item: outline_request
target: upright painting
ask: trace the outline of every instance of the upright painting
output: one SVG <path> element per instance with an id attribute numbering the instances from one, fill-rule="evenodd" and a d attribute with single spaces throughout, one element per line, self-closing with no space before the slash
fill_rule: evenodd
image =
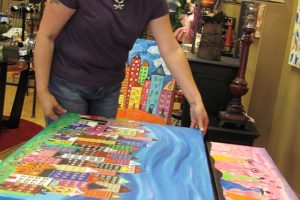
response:
<path id="1" fill-rule="evenodd" d="M 0 164 L 0 200 L 95 200 L 100 199 L 111 200 L 164 200 L 168 199 L 177 200 L 189 199 L 202 200 L 213 200 L 214 196 L 203 139 L 199 130 L 179 127 L 161 125 L 120 120 L 112 120 L 94 116 L 87 116 L 68 113 L 53 123 L 20 148 Z"/>
<path id="2" fill-rule="evenodd" d="M 129 53 L 129 57 L 126 66 L 126 75 L 124 80 L 122 83 L 121 93 L 119 99 L 119 108 L 124 109 L 134 109 L 141 110 L 160 117 L 165 120 L 168 121 L 171 115 L 171 111 L 173 103 L 175 86 L 175 82 L 160 55 L 156 42 L 152 40 L 138 39 Z"/>
<path id="3" fill-rule="evenodd" d="M 289 59 L 289 64 L 295 67 L 300 68 L 300 61 L 299 63 L 300 55 L 300 1 L 298 1 L 298 5 L 296 13 L 294 29 L 292 39 L 291 49 Z"/>

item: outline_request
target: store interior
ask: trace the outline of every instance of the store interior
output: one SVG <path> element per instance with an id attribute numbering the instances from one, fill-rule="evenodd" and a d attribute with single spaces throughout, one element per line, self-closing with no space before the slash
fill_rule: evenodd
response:
<path id="1" fill-rule="evenodd" d="M 299 0 L 257 1 L 256 7 L 262 6 L 262 15 L 254 33 L 251 33 L 251 43 L 248 50 L 245 54 L 248 58 L 244 64 L 244 79 L 247 83 L 248 91 L 240 96 L 243 109 L 247 115 L 247 120 L 251 122 L 251 130 L 244 131 L 252 137 L 249 143 L 255 147 L 261 147 L 265 148 L 290 186 L 300 199 L 300 129 L 299 120 L 297 115 L 300 111 L 300 64 L 291 64 L 291 51 L 296 40 L 294 35 L 296 24 L 296 14 L 300 12 L 300 4 Z M 179 16 L 191 16 L 189 8 L 181 8 L 180 3 L 184 2 L 170 0 L 170 17 L 173 27 L 175 36 L 185 51 L 191 66 L 195 66 L 194 77 L 204 98 L 207 92 L 210 99 L 206 99 L 211 115 L 211 124 L 219 115 L 219 111 L 225 111 L 230 100 L 229 86 L 241 66 L 240 61 L 243 48 L 240 44 L 240 37 L 244 34 L 242 24 L 246 14 L 242 10 L 243 1 L 226 0 L 213 2 L 210 6 L 211 1 L 207 0 L 207 5 L 203 4 L 207 9 L 199 16 L 192 12 L 193 20 L 199 20 L 191 26 L 179 21 Z M 212 8 L 217 13 L 223 12 L 224 20 L 220 23 L 222 27 L 220 32 L 222 42 L 217 57 L 206 52 L 200 55 L 201 41 L 204 37 L 200 38 L 206 19 L 204 15 L 210 12 Z M 26 30 L 34 34 L 38 29 L 38 23 L 42 10 L 41 1 L 21 1 L 1 0 L 0 4 L 2 9 L 2 18 L 8 18 L 15 16 L 15 20 L 7 22 L 11 25 L 22 27 L 22 17 L 12 11 L 12 6 L 27 6 L 33 9 L 31 17 L 26 19 Z M 21 118 L 45 127 L 45 119 L 38 99 L 35 95 L 35 82 L 34 78 L 28 79 L 29 85 L 26 92 L 22 109 Z M 3 116 L 9 116 L 13 106 L 20 74 L 19 70 L 9 70 L 7 74 L 7 83 Z M 185 123 L 186 109 L 183 95 L 177 87 L 171 111 L 170 118 L 165 124 L 179 126 Z M 216 96 L 221 95 L 219 90 L 215 94 L 211 92 L 217 84 L 211 83 L 211 79 L 217 79 L 221 76 L 217 73 L 229 73 L 224 79 L 226 91 L 225 98 L 221 103 L 216 100 Z M 211 139 L 218 141 L 218 126 L 211 125 Z M 208 66 L 207 77 L 201 75 L 202 71 L 196 69 L 197 64 Z M 227 138 L 238 144 L 243 139 Z M 239 130 L 240 126 L 244 126 L 243 121 L 235 127 L 234 131 Z M 31 28 L 29 23 L 34 18 L 35 24 Z M 8 27 L 7 23 L 1 21 L 2 25 Z M 184 31 L 193 29 L 192 33 Z M 227 33 L 230 28 L 231 33 Z"/>

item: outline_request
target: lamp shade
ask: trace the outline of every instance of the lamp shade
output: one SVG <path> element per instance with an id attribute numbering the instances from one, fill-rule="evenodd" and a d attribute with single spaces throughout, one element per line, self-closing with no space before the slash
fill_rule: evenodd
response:
<path id="1" fill-rule="evenodd" d="M 245 15 L 244 28 L 251 29 L 255 29 L 256 25 L 257 6 L 256 5 L 254 2 L 250 2 L 252 3 L 247 4 L 246 11 L 245 10 Z"/>

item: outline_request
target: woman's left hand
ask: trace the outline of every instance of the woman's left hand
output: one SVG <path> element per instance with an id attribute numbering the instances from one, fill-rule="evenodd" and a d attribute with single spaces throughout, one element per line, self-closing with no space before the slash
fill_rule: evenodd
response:
<path id="1" fill-rule="evenodd" d="M 205 135 L 206 134 L 209 122 L 209 119 L 206 111 L 204 106 L 202 102 L 197 102 L 199 103 L 191 104 L 190 107 L 190 115 L 191 121 L 190 128 L 199 128 L 203 135 Z"/>

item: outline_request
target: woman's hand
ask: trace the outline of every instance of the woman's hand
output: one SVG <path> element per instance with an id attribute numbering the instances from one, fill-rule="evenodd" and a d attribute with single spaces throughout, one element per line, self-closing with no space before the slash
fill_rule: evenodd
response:
<path id="1" fill-rule="evenodd" d="M 56 120 L 59 116 L 59 115 L 63 114 L 67 112 L 67 110 L 62 107 L 57 101 L 53 95 L 48 91 L 41 93 L 39 93 L 39 97 L 40 103 L 42 107 L 45 116 L 46 116 L 53 120 Z"/>
<path id="2" fill-rule="evenodd" d="M 202 102 L 198 102 L 200 103 L 195 103 L 190 105 L 190 115 L 191 121 L 190 128 L 199 128 L 204 136 L 206 134 L 209 122 L 208 116 L 204 106 Z"/>
<path id="3" fill-rule="evenodd" d="M 201 95 L 196 85 L 186 57 L 183 50 L 180 47 L 173 34 L 170 22 L 169 16 L 166 15 L 159 18 L 151 20 L 149 24 L 149 29 L 156 41 L 158 45 L 160 53 L 172 75 L 175 79 L 177 83 L 182 90 L 186 98 L 190 105 L 191 126 L 189 127 L 195 128 L 196 126 L 205 134 L 207 130 L 209 120 L 205 108 L 203 104 Z"/>

